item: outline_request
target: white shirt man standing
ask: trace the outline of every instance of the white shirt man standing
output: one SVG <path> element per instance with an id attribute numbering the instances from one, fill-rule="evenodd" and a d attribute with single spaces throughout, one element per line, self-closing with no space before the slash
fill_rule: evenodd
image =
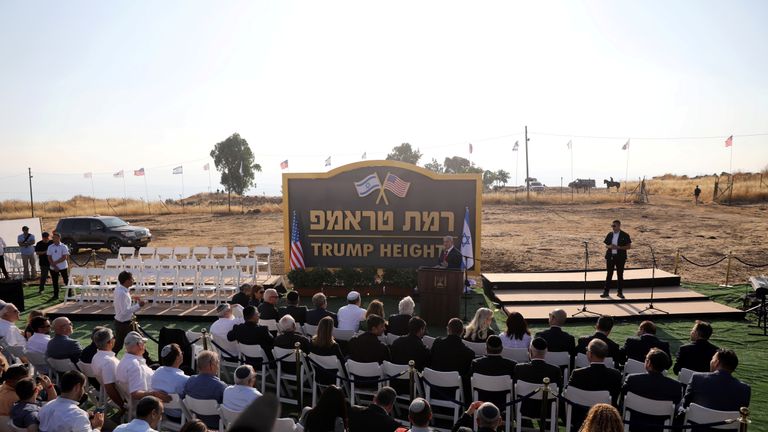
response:
<path id="1" fill-rule="evenodd" d="M 116 341 L 113 350 L 117 355 L 123 347 L 123 344 L 126 336 L 131 330 L 131 323 L 134 313 L 146 304 L 137 296 L 131 296 L 129 291 L 134 282 L 132 273 L 123 270 L 118 276 L 118 284 L 114 291 L 114 299 L 115 317 L 114 321 Z"/>
<path id="2" fill-rule="evenodd" d="M 20 253 L 23 265 L 23 274 L 24 280 L 36 279 L 37 277 L 35 258 L 34 246 L 36 242 L 35 236 L 29 232 L 29 228 L 26 226 L 22 226 L 22 233 L 17 238 L 17 242 L 20 247 Z M 31 268 L 31 278 L 30 275 L 30 266 Z"/>
<path id="3" fill-rule="evenodd" d="M 366 310 L 361 307 L 361 295 L 356 291 L 350 291 L 347 296 L 348 304 L 340 308 L 337 315 L 338 317 L 338 329 L 343 330 L 350 330 L 357 331 L 359 328 L 360 321 L 366 320 L 365 319 Z"/>
<path id="4" fill-rule="evenodd" d="M 54 242 L 48 246 L 47 253 L 51 278 L 53 286 L 53 295 L 52 300 L 58 300 L 59 294 L 59 275 L 60 275 L 65 286 L 68 285 L 68 264 L 67 260 L 70 254 L 68 247 L 61 243 L 61 237 L 59 233 L 54 233 L 52 238 Z"/>

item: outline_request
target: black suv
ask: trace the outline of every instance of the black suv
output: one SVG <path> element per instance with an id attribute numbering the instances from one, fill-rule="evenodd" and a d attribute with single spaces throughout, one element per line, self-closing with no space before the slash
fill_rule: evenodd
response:
<path id="1" fill-rule="evenodd" d="M 87 248 L 96 249 L 107 247 L 113 253 L 118 253 L 120 247 L 125 246 L 141 247 L 147 245 L 151 240 L 151 234 L 148 228 L 132 226 L 127 222 L 117 217 L 105 216 L 85 216 L 83 217 L 71 217 L 60 219 L 55 231 L 61 235 L 62 243 L 67 245 L 71 253 L 76 253 L 79 248 Z"/>

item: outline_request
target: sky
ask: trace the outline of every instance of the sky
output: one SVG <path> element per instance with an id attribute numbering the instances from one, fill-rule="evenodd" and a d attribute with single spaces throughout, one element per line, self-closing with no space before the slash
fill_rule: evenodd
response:
<path id="1" fill-rule="evenodd" d="M 453 156 L 465 157 L 484 169 L 508 171 L 513 185 L 525 179 L 524 128 L 528 126 L 530 175 L 553 187 L 574 178 L 640 178 L 668 173 L 698 175 L 733 170 L 760 172 L 768 163 L 768 2 L 696 0 L 635 2 L 630 0 L 521 2 L 393 1 L 220 1 L 81 1 L 57 2 L 0 0 L 0 200 L 29 198 L 28 167 L 32 170 L 35 199 L 66 199 L 79 194 L 103 197 L 176 198 L 221 187 L 209 153 L 214 145 L 236 132 L 246 139 L 263 169 L 248 194 L 280 195 L 282 172 L 320 172 L 329 156 L 333 168 L 362 159 L 383 159 L 394 146 L 407 142 L 424 153 L 420 164 Z M 725 148 L 724 140 L 734 134 L 733 148 Z M 284 171 L 278 165 L 287 158 L 290 167 Z M 131 175 L 143 166 L 145 178 Z M 181 164 L 184 175 L 171 174 Z M 511 151 L 518 140 L 522 151 Z M 112 177 L 123 169 L 125 178 Z M 629 152 L 621 148 L 629 140 Z"/>

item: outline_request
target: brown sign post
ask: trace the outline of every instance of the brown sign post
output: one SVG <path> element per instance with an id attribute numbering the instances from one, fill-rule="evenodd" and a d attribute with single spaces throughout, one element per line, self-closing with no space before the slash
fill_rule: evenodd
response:
<path id="1" fill-rule="evenodd" d="M 481 174 L 438 174 L 411 164 L 393 161 L 363 161 L 342 166 L 326 173 L 311 173 L 283 174 L 285 269 L 290 270 L 289 258 L 291 235 L 295 225 L 302 248 L 306 267 L 318 267 L 339 268 L 343 267 L 414 268 L 436 265 L 442 250 L 442 237 L 448 235 L 453 236 L 456 249 L 461 249 L 466 212 L 472 247 L 471 258 L 477 258 L 469 269 L 474 275 L 480 272 L 481 195 L 482 183 Z M 292 214 L 296 215 L 297 224 L 292 225 Z"/>

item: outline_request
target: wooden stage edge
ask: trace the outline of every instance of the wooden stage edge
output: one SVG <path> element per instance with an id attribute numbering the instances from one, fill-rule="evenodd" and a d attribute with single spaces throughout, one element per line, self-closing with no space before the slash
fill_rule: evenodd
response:
<path id="1" fill-rule="evenodd" d="M 583 314 L 572 316 L 582 308 L 582 303 L 535 305 L 506 305 L 502 307 L 506 314 L 515 311 L 521 313 L 527 320 L 536 322 L 547 321 L 549 312 L 556 308 L 564 309 L 568 315 L 568 320 L 589 321 L 594 321 L 598 315 L 606 314 L 611 315 L 615 318 L 631 320 L 641 320 L 651 317 L 655 320 L 661 318 L 665 319 L 717 317 L 721 318 L 744 319 L 745 312 L 710 300 L 675 302 L 656 301 L 652 304 L 657 308 L 667 312 L 667 314 L 653 310 L 641 312 L 648 306 L 649 302 L 603 303 L 597 303 L 587 304 L 587 309 L 596 314 Z"/>
<path id="2" fill-rule="evenodd" d="M 187 321 L 199 321 L 212 322 L 216 320 L 216 304 L 188 305 L 153 304 L 141 309 L 136 314 L 138 318 L 163 319 L 183 319 Z M 65 316 L 79 320 L 114 320 L 114 308 L 112 303 L 98 303 L 88 302 L 80 303 L 73 301 L 71 302 L 63 302 L 43 310 L 45 314 L 52 317 Z"/>

